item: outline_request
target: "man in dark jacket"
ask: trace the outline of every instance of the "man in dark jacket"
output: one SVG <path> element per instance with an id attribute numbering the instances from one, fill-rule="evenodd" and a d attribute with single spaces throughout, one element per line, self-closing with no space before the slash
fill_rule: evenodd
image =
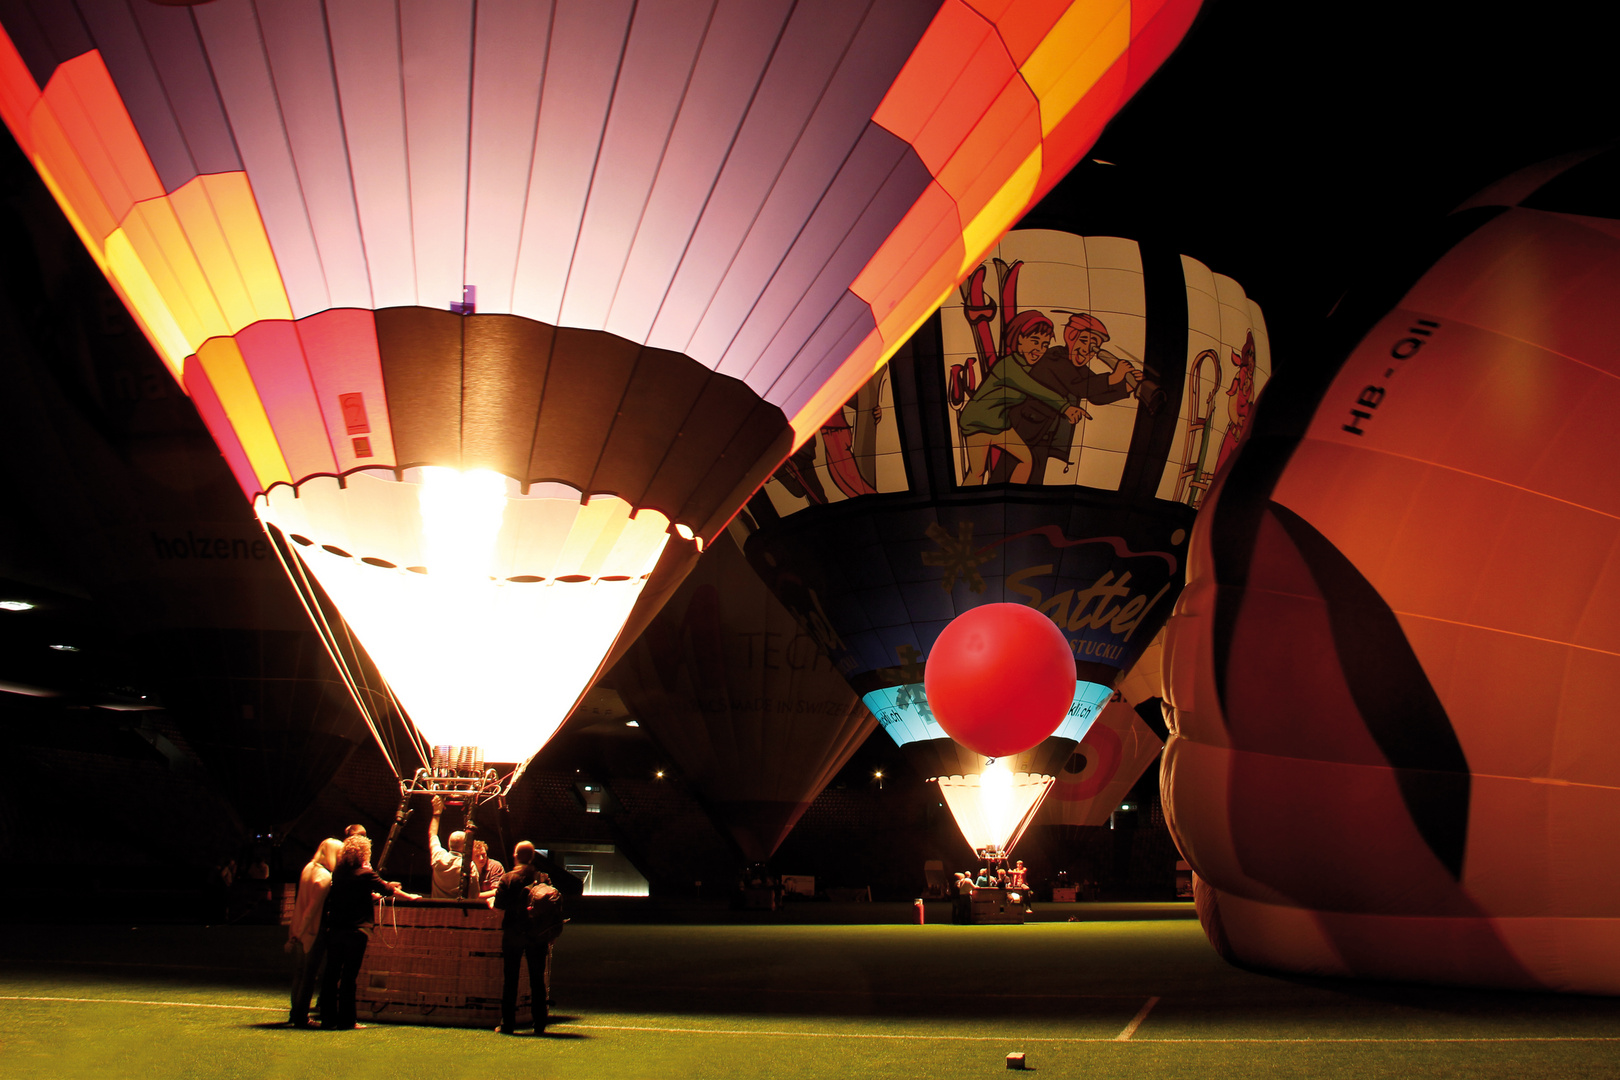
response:
<path id="1" fill-rule="evenodd" d="M 521 841 L 514 848 L 514 868 L 502 876 L 490 902 L 492 907 L 503 912 L 502 930 L 503 980 L 500 1033 L 516 1034 L 516 1006 L 521 965 L 527 957 L 535 1034 L 543 1034 L 548 1020 L 549 968 L 551 947 L 561 929 L 561 897 L 546 875 L 537 871 L 533 864 L 535 849 L 530 841 Z M 530 917 L 531 902 L 540 904 L 540 918 Z"/>

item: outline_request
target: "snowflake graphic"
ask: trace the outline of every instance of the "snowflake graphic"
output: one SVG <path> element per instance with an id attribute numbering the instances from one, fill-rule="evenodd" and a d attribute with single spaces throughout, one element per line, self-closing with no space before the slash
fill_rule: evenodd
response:
<path id="1" fill-rule="evenodd" d="M 976 568 L 994 557 L 991 548 L 975 549 L 972 536 L 973 523 L 965 521 L 959 524 L 957 537 L 953 538 L 937 522 L 928 526 L 925 534 L 938 545 L 940 551 L 926 551 L 920 556 L 924 565 L 942 567 L 945 571 L 942 587 L 949 593 L 960 576 L 974 594 L 982 594 L 987 586 Z"/>

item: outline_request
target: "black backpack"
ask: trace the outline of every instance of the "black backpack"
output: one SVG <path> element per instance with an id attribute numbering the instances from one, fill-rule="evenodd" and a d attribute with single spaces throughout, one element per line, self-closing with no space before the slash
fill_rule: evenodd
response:
<path id="1" fill-rule="evenodd" d="M 528 887 L 528 936 L 530 940 L 540 944 L 549 944 L 560 936 L 566 921 L 562 914 L 562 894 L 552 885 L 542 882 L 536 882 Z"/>

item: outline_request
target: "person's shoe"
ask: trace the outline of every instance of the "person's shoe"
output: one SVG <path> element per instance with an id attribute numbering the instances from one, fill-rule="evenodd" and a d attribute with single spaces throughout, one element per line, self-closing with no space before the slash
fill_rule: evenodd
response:
<path id="1" fill-rule="evenodd" d="M 495 1034 L 510 1035 L 517 1035 L 516 1028 L 502 1024 L 493 1029 Z"/>

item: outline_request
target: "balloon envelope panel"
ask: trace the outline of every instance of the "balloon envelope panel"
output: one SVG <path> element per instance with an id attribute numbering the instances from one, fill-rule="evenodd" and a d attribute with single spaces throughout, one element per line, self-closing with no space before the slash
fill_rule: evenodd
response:
<path id="1" fill-rule="evenodd" d="M 1198 524 L 1186 589 L 1166 633 L 1173 734 L 1166 751 L 1167 808 L 1181 848 L 1197 871 L 1211 937 L 1238 959 L 1292 970 L 1590 992 L 1619 993 L 1620 913 L 1615 876 L 1599 856 L 1620 819 L 1620 764 L 1606 720 L 1620 672 L 1619 492 L 1605 463 L 1620 400 L 1620 324 L 1612 298 L 1620 282 L 1620 244 L 1612 151 L 1524 185 L 1505 184 L 1412 245 L 1416 266 L 1378 298 L 1347 305 L 1334 330 L 1344 343 L 1336 365 L 1280 383 Z"/>
<path id="2" fill-rule="evenodd" d="M 730 834 L 749 863 L 767 861 L 810 804 L 876 727 L 873 719 L 812 637 L 808 636 L 753 572 L 728 533 L 711 545 L 681 587 L 604 681 L 617 690 L 631 711 L 673 759 L 711 813 Z"/>

